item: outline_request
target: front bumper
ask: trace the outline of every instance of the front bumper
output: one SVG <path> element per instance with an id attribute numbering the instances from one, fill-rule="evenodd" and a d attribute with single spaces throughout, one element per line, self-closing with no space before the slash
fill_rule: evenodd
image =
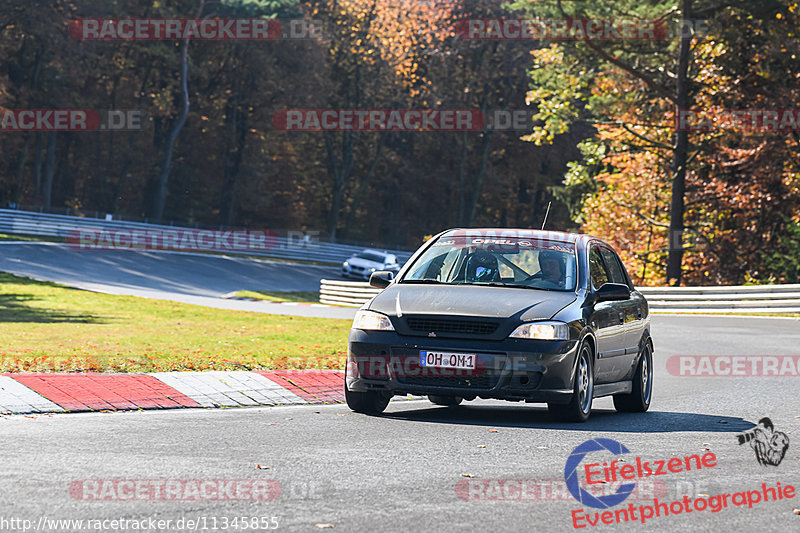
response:
<path id="1" fill-rule="evenodd" d="M 400 335 L 394 332 L 351 329 L 349 336 L 346 385 L 350 391 L 380 390 L 393 394 L 439 395 L 460 396 L 470 400 L 477 397 L 534 402 L 567 403 L 571 397 L 578 341 L 549 341 L 518 339 L 491 341 L 476 339 L 434 338 Z M 476 355 L 476 370 L 439 369 L 419 366 L 420 351 L 437 351 Z"/>
<path id="2" fill-rule="evenodd" d="M 369 280 L 370 276 L 375 271 L 367 269 L 367 270 L 355 267 L 344 267 L 344 265 L 341 269 L 341 273 L 343 277 L 360 279 L 363 280 Z"/>

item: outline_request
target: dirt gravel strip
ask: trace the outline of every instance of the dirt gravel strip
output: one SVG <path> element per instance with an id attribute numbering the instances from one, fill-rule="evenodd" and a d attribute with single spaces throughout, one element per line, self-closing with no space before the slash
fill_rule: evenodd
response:
<path id="1" fill-rule="evenodd" d="M 344 372 L 335 370 L 274 370 L 262 371 L 161 372 L 146 374 L 102 373 L 16 373 L 0 374 L 0 414 L 29 414 L 53 412 L 81 412 L 202 407 L 209 408 L 225 407 L 344 403 Z"/>

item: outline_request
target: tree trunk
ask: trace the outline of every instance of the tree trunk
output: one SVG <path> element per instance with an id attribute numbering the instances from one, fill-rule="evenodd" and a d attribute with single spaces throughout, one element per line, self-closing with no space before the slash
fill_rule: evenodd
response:
<path id="1" fill-rule="evenodd" d="M 51 202 L 53 182 L 55 171 L 55 164 L 56 146 L 57 132 L 50 132 L 48 134 L 48 138 L 44 166 L 44 180 L 42 190 L 42 199 L 44 207 L 49 208 L 51 207 Z"/>
<path id="2" fill-rule="evenodd" d="M 43 133 L 35 133 L 34 158 L 34 173 L 35 193 L 37 198 L 40 196 L 42 187 L 42 165 L 43 161 L 42 157 L 43 143 Z"/>
<path id="3" fill-rule="evenodd" d="M 458 177 L 458 220 L 457 225 L 462 226 L 466 226 L 466 177 L 468 157 L 468 133 L 465 131 L 462 135 L 462 148 L 460 157 Z"/>
<path id="4" fill-rule="evenodd" d="M 333 179 L 333 185 L 330 209 L 328 219 L 328 231 L 330 239 L 335 242 L 337 235 L 337 229 L 343 201 L 345 187 L 351 175 L 353 166 L 353 155 L 354 146 L 353 133 L 345 130 L 342 134 L 341 162 L 334 152 L 333 142 L 330 134 L 326 134 L 325 141 L 328 158 L 328 170 L 329 174 Z"/>
<path id="5" fill-rule="evenodd" d="M 55 167 L 56 171 L 53 179 L 53 183 L 58 185 L 56 191 L 58 195 L 52 194 L 53 199 L 52 203 L 56 205 L 64 205 L 67 200 L 71 201 L 76 198 L 76 190 L 75 175 L 73 171 L 74 166 L 70 164 L 70 150 L 76 138 L 74 135 L 63 136 L 59 146 L 57 160 Z"/>
<path id="6" fill-rule="evenodd" d="M 236 188 L 241 168 L 247 136 L 248 126 L 247 115 L 240 116 L 239 106 L 235 96 L 226 114 L 229 121 L 229 133 L 224 161 L 223 191 L 221 195 L 220 218 L 222 225 L 229 226 L 233 225 L 236 201 Z"/>
<path id="7" fill-rule="evenodd" d="M 682 274 L 682 266 L 683 252 L 682 235 L 684 227 L 684 205 L 686 168 L 688 155 L 689 133 L 687 129 L 680 127 L 678 120 L 681 110 L 689 110 L 690 102 L 688 80 L 688 73 L 692 36 L 684 34 L 681 39 L 676 86 L 676 129 L 673 166 L 672 192 L 670 208 L 670 219 L 668 241 L 668 256 L 666 276 L 668 285 L 680 285 Z M 692 0 L 682 0 L 682 20 L 690 20 L 692 16 Z"/>
<path id="8" fill-rule="evenodd" d="M 16 171 L 17 184 L 14 194 L 14 201 L 18 208 L 23 199 L 24 189 L 24 173 L 32 138 L 28 136 L 23 146 L 23 150 L 18 159 L 18 163 Z M 30 94 L 36 94 L 39 87 L 39 81 L 43 62 L 44 46 L 40 43 L 35 52 L 35 56 L 33 74 L 30 80 Z M 37 41 L 25 39 L 18 51 L 16 63 L 21 64 L 27 63 L 24 58 L 28 49 L 28 44 Z M 41 151 L 41 134 L 36 133 L 37 141 L 36 146 L 38 146 L 37 156 Z M 34 108 L 39 106 L 31 97 L 27 98 L 28 104 L 33 104 Z"/>
<path id="9" fill-rule="evenodd" d="M 157 183 L 156 192 L 152 207 L 151 217 L 157 220 L 162 220 L 166 201 L 167 189 L 173 154 L 174 144 L 187 119 L 190 107 L 188 87 L 188 58 L 189 38 L 183 40 L 181 47 L 181 82 L 182 104 L 178 119 L 170 132 L 167 140 L 164 159 L 160 175 Z M 200 0 L 197 18 L 199 18 L 202 12 L 205 0 Z"/>
<path id="10" fill-rule="evenodd" d="M 31 137 L 28 137 L 23 146 L 22 151 L 18 157 L 17 161 L 16 176 L 17 179 L 16 188 L 14 195 L 14 202 L 19 208 L 23 195 L 23 191 L 24 173 L 28 155 L 28 151 Z"/>
<path id="11" fill-rule="evenodd" d="M 488 160 L 490 144 L 493 131 L 485 131 L 483 134 L 481 150 L 481 159 L 480 168 L 473 184 L 473 192 L 471 196 L 471 203 L 469 207 L 467 225 L 472 227 L 477 217 L 477 211 L 480 200 L 481 193 L 488 166 Z"/>
<path id="12" fill-rule="evenodd" d="M 363 175 L 359 181 L 358 186 L 346 218 L 344 230 L 345 238 L 350 238 L 350 231 L 355 220 L 356 214 L 368 185 L 374 174 L 381 155 L 385 137 L 385 134 L 379 134 L 378 144 L 375 155 L 371 163 L 368 171 Z"/>

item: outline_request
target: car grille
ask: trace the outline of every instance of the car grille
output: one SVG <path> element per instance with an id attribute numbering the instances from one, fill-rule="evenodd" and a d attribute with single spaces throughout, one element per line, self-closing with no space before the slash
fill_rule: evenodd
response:
<path id="1" fill-rule="evenodd" d="M 401 384 L 437 387 L 466 388 L 483 389 L 492 389 L 497 383 L 499 376 L 484 375 L 476 377 L 452 377 L 398 376 L 397 381 Z"/>
<path id="2" fill-rule="evenodd" d="M 458 319 L 438 318 L 408 317 L 406 322 L 409 328 L 413 331 L 424 333 L 447 334 L 455 334 L 488 335 L 494 333 L 498 326 L 498 322 Z"/>

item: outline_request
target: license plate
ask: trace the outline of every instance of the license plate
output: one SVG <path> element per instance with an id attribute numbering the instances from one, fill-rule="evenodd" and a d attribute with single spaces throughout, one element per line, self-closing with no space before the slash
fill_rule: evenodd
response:
<path id="1" fill-rule="evenodd" d="M 475 369 L 476 359 L 476 354 L 469 354 L 445 352 L 420 351 L 420 366 L 427 367 L 443 368 L 466 369 L 470 370 Z"/>

